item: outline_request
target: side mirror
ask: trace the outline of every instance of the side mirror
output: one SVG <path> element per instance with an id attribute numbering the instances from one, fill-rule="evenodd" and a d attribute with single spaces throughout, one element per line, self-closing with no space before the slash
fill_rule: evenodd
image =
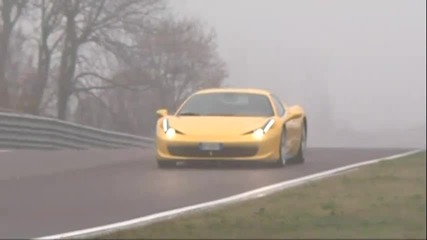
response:
<path id="1" fill-rule="evenodd" d="M 160 109 L 156 111 L 156 113 L 159 118 L 164 117 L 168 115 L 168 113 L 167 109 Z"/>
<path id="2" fill-rule="evenodd" d="M 297 119 L 303 116 L 303 111 L 301 107 L 299 106 L 292 106 L 288 109 L 288 113 L 287 120 L 290 120 Z"/>

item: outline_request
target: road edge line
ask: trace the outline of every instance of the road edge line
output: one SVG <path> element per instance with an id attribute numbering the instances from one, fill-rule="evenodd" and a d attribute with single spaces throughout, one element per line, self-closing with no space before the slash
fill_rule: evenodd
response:
<path id="1" fill-rule="evenodd" d="M 186 214 L 194 212 L 227 205 L 237 202 L 258 198 L 262 194 L 264 196 L 289 188 L 327 177 L 343 173 L 349 170 L 363 166 L 373 164 L 384 161 L 391 160 L 419 153 L 426 150 L 424 149 L 420 149 L 385 157 L 366 161 L 328 170 L 321 172 L 294 179 L 281 182 L 263 187 L 227 197 L 216 200 L 180 208 L 153 214 L 142 217 L 116 223 L 64 233 L 41 237 L 31 239 L 52 239 L 75 238 L 86 238 L 95 237 L 119 231 L 145 226 L 156 222 L 173 218 Z"/>

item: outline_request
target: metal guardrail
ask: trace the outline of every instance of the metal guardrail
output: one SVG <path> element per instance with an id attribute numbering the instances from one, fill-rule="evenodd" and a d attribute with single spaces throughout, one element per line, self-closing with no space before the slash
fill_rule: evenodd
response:
<path id="1" fill-rule="evenodd" d="M 14 109 L 4 108 L 0 107 L 0 112 L 15 113 L 21 113 L 19 112 L 18 111 Z"/>
<path id="2" fill-rule="evenodd" d="M 14 149 L 18 148 L 33 149 L 76 149 L 99 148 L 122 148 L 135 147 L 146 148 L 154 145 L 154 139 L 150 138 L 99 129 L 59 120 L 51 118 L 41 117 L 30 115 L 0 112 L 0 149 Z"/>

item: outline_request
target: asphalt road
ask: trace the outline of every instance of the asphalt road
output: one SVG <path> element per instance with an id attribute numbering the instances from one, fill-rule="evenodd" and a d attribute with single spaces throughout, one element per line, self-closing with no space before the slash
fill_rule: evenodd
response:
<path id="1" fill-rule="evenodd" d="M 131 149 L 123 150 L 56 151 L 51 152 L 33 151 L 0 152 L 0 238 L 32 238 L 72 231 L 118 222 L 155 213 L 226 197 L 267 185 L 358 162 L 405 152 L 405 149 L 309 149 L 306 155 L 306 163 L 302 165 L 294 165 L 281 169 L 257 168 L 229 169 L 219 168 L 158 170 L 151 150 Z"/>

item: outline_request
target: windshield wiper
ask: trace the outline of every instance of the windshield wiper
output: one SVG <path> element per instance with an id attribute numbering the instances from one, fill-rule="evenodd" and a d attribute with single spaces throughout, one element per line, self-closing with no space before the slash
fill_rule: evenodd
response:
<path id="1" fill-rule="evenodd" d="M 208 116 L 238 116 L 238 115 L 230 113 L 220 113 L 216 114 L 205 114 Z"/>
<path id="2" fill-rule="evenodd" d="M 199 116 L 200 114 L 192 112 L 183 112 L 185 113 L 180 113 L 179 116 Z"/>

